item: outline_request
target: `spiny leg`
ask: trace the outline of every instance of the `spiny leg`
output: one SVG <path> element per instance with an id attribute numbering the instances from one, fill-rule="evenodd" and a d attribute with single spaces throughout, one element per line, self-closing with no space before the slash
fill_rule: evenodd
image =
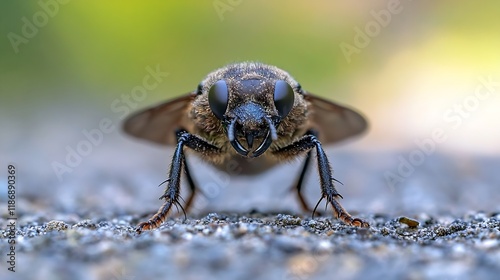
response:
<path id="1" fill-rule="evenodd" d="M 293 143 L 274 152 L 276 155 L 286 157 L 292 157 L 297 155 L 306 151 L 310 152 L 310 150 L 316 148 L 318 170 L 319 174 L 322 195 L 321 199 L 326 198 L 328 203 L 332 205 L 336 217 L 348 225 L 360 227 L 369 227 L 368 223 L 358 218 L 354 218 L 343 208 L 338 199 L 342 197 L 337 191 L 333 183 L 332 172 L 329 162 L 320 142 L 315 135 L 309 132 L 301 138 Z"/>
<path id="2" fill-rule="evenodd" d="M 169 177 L 166 182 L 167 186 L 163 195 L 159 199 L 165 198 L 165 202 L 159 209 L 155 215 L 146 222 L 143 222 L 138 225 L 136 229 L 137 233 L 140 233 L 144 230 L 150 230 L 158 227 L 164 222 L 167 215 L 171 208 L 173 204 L 179 205 L 180 181 L 180 176 L 183 162 L 182 157 L 183 151 L 183 147 L 186 141 L 185 137 L 178 137 L 177 141 L 178 141 L 172 160 L 169 175 Z"/>
<path id="3" fill-rule="evenodd" d="M 137 233 L 140 233 L 145 230 L 151 230 L 159 227 L 165 220 L 173 204 L 174 205 L 179 206 L 184 210 L 182 206 L 179 202 L 181 172 L 183 167 L 186 168 L 183 150 L 183 147 L 186 146 L 198 152 L 205 154 L 205 155 L 216 154 L 220 152 L 219 148 L 209 143 L 195 135 L 191 134 L 184 130 L 180 130 L 176 132 L 177 138 L 177 145 L 172 160 L 169 173 L 169 177 L 167 181 L 167 186 L 164 193 L 159 199 L 165 199 L 165 203 L 161 206 L 156 214 L 146 222 L 143 222 L 138 225 L 136 229 Z M 192 186 L 193 181 L 191 179 L 190 184 Z M 188 175 L 188 180 L 189 182 L 190 175 Z"/>

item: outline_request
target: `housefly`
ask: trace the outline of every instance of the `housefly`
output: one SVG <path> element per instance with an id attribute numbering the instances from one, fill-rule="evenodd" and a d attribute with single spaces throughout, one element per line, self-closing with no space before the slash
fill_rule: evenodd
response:
<path id="1" fill-rule="evenodd" d="M 321 144 L 331 144 L 360 133 L 366 129 L 367 123 L 361 115 L 353 110 L 318 97 L 306 91 L 286 72 L 274 66 L 251 62 L 243 62 L 225 66 L 208 74 L 195 91 L 188 94 L 136 113 L 127 119 L 124 124 L 124 130 L 130 135 L 175 148 L 164 193 L 159 199 L 164 199 L 164 203 L 148 221 L 140 223 L 137 228 L 138 232 L 158 228 L 165 220 L 172 206 L 179 206 L 186 211 L 192 203 L 196 187 L 186 160 L 187 155 L 196 154 L 202 159 L 218 168 L 223 169 L 230 162 L 237 162 L 241 168 L 241 174 L 255 174 L 267 170 L 271 167 L 305 155 L 305 161 L 294 185 L 302 208 L 310 210 L 301 192 L 304 177 L 314 157 L 320 181 L 321 196 L 312 213 L 324 198 L 332 207 L 334 216 L 349 226 L 368 227 L 368 223 L 358 218 L 352 217 L 342 206 L 338 199 L 343 197 L 336 190 L 329 161 Z M 183 171 L 192 192 L 183 207 L 180 202 L 180 180 Z"/>

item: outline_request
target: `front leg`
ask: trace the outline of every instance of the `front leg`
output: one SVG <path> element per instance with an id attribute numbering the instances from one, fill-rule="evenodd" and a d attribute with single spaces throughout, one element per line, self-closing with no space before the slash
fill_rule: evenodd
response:
<path id="1" fill-rule="evenodd" d="M 145 230 L 151 230 L 159 227 L 165 220 L 173 204 L 174 205 L 179 205 L 182 209 L 182 205 L 179 203 L 180 187 L 180 180 L 183 166 L 186 169 L 183 148 L 185 146 L 205 155 L 214 155 L 219 153 L 220 149 L 195 135 L 191 134 L 184 130 L 179 130 L 177 133 L 177 145 L 172 160 L 170 168 L 169 177 L 167 181 L 167 186 L 164 193 L 159 199 L 165 199 L 164 204 L 159 209 L 157 213 L 151 218 L 147 222 L 143 222 L 138 225 L 136 230 L 138 234 Z"/>
<path id="2" fill-rule="evenodd" d="M 321 200 L 325 198 L 332 206 L 336 217 L 348 225 L 360 227 L 369 227 L 368 223 L 358 218 L 354 218 L 343 208 L 338 199 L 342 197 L 337 191 L 333 183 L 332 171 L 327 157 L 320 142 L 315 135 L 309 132 L 298 140 L 285 147 L 281 148 L 274 152 L 275 155 L 284 158 L 292 158 L 305 152 L 309 152 L 311 149 L 316 148 L 318 170 L 319 174 L 322 196 L 315 208 L 315 210 Z"/>

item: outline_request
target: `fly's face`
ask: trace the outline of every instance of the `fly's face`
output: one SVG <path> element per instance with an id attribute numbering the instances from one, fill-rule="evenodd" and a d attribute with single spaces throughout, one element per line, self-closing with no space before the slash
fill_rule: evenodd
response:
<path id="1" fill-rule="evenodd" d="M 278 137 L 277 129 L 284 118 L 286 118 L 294 106 L 295 95 L 294 91 L 287 81 L 276 79 L 250 78 L 248 79 L 221 79 L 216 81 L 208 88 L 208 102 L 211 111 L 222 124 L 225 130 L 228 140 L 236 152 L 241 155 L 247 157 L 257 157 L 264 153 Z"/>

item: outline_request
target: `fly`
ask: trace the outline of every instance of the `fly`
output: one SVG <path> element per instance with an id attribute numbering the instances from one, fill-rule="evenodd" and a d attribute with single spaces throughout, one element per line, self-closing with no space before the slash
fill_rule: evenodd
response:
<path id="1" fill-rule="evenodd" d="M 331 144 L 363 132 L 367 126 L 365 119 L 358 113 L 353 110 L 318 97 L 306 91 L 286 72 L 276 67 L 259 63 L 245 62 L 228 65 L 210 73 L 199 85 L 197 90 L 180 97 L 134 114 L 125 121 L 124 130 L 131 135 L 161 144 L 175 147 L 164 194 L 159 198 L 165 200 L 159 211 L 147 221 L 137 225 L 137 232 L 158 228 L 165 220 L 172 207 L 179 206 L 184 210 L 188 210 L 192 203 L 196 189 L 186 158 L 186 152 L 190 150 L 198 155 L 204 160 L 222 169 L 230 162 L 239 162 L 242 174 L 257 174 L 279 164 L 304 155 L 305 160 L 295 186 L 302 208 L 311 211 L 301 192 L 304 177 L 311 163 L 314 150 L 322 195 L 312 213 L 324 198 L 332 207 L 335 217 L 348 225 L 359 227 L 369 227 L 368 223 L 358 218 L 352 217 L 342 206 L 338 199 L 343 197 L 336 190 L 329 161 L 321 144 Z M 183 171 L 192 192 L 183 207 L 180 202 L 180 178 Z"/>

